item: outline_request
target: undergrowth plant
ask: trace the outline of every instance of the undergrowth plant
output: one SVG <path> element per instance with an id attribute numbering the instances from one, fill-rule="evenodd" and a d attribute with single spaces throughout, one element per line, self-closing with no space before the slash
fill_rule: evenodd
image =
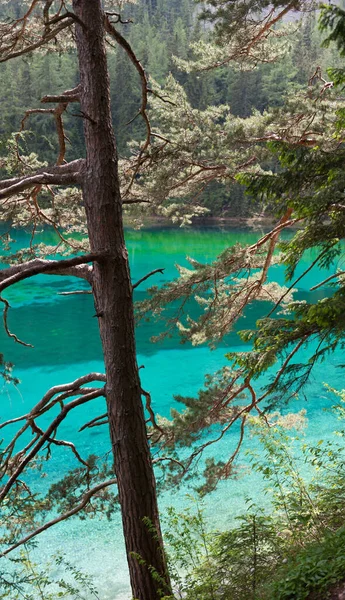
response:
<path id="1" fill-rule="evenodd" d="M 287 430 L 288 424 L 300 427 L 303 422 L 303 413 L 291 418 L 277 415 L 255 418 L 251 420 L 252 432 L 260 441 L 260 451 L 249 454 L 253 470 L 260 473 L 266 482 L 265 491 L 269 508 L 263 509 L 253 500 L 248 499 L 246 513 L 234 520 L 234 526 L 228 531 L 211 531 L 198 502 L 196 512 L 191 509 L 181 514 L 171 508 L 168 514 L 168 532 L 166 536 L 177 597 L 193 600 L 326 600 L 329 589 L 345 577 L 345 488 L 344 447 L 341 441 L 345 431 L 337 431 L 333 440 L 320 440 L 314 445 L 305 444 L 302 433 Z M 341 420 L 344 416 L 345 392 L 330 390 L 338 399 L 333 409 Z"/>
<path id="2" fill-rule="evenodd" d="M 50 562 L 44 565 L 38 565 L 33 558 L 33 545 L 24 545 L 17 559 L 10 559 L 7 568 L 4 567 L 0 575 L 0 600 L 55 600 L 64 598 L 68 600 L 100 600 L 100 597 L 90 575 L 78 568 L 61 554 L 56 555 Z M 55 572 L 63 566 L 64 578 L 56 577 Z"/>

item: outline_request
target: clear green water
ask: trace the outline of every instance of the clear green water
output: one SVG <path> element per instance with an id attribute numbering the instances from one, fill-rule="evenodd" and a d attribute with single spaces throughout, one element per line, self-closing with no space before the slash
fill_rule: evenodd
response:
<path id="1" fill-rule="evenodd" d="M 14 343 L 0 330 L 0 349 L 7 360 L 15 363 L 15 374 L 22 380 L 19 388 L 6 387 L 2 389 L 0 417 L 4 419 L 25 413 L 53 385 L 70 381 L 81 375 L 94 370 L 103 371 L 101 353 L 91 296 L 60 297 L 57 292 L 81 288 L 82 284 L 68 278 L 41 276 L 22 283 L 5 294 L 13 306 L 8 322 L 19 337 L 35 345 L 33 349 L 25 348 Z M 224 358 L 225 349 L 243 349 L 243 345 L 234 332 L 212 353 L 207 347 L 193 348 L 187 345 L 180 346 L 177 337 L 158 345 L 152 345 L 148 338 L 158 330 L 151 323 L 137 329 L 138 364 L 146 367 L 141 371 L 144 388 L 151 392 L 155 411 L 168 417 L 175 394 L 192 395 L 203 385 L 204 375 L 217 369 L 226 362 Z M 110 524 L 105 520 L 82 521 L 76 520 L 63 523 L 42 535 L 35 555 L 39 563 L 48 560 L 59 550 L 65 551 L 75 563 L 93 575 L 98 586 L 102 600 L 118 600 L 130 597 L 119 515 Z M 130 231 L 126 234 L 133 280 L 137 280 L 152 269 L 165 268 L 164 275 L 158 275 L 142 285 L 136 294 L 136 300 L 144 297 L 146 287 L 155 283 L 159 285 L 177 275 L 174 263 L 187 264 L 184 256 L 189 255 L 200 260 L 212 260 L 226 247 L 237 242 L 252 243 L 258 238 L 258 232 L 212 228 L 200 230 L 155 229 L 136 232 Z M 312 442 L 331 434 L 335 426 L 334 418 L 323 410 L 331 404 L 331 398 L 323 391 L 322 382 L 328 382 L 337 388 L 342 388 L 342 371 L 337 369 L 337 364 L 342 362 L 340 354 L 333 356 L 316 369 L 307 391 L 308 403 L 303 399 L 295 402 L 294 409 L 307 408 L 309 421 L 306 437 Z M 250 496 L 259 501 L 267 502 L 262 495 L 262 483 L 259 478 L 243 476 L 235 481 L 224 482 L 216 492 L 206 499 L 206 511 L 213 526 L 226 527 L 237 513 L 243 511 L 245 498 Z M 104 454 L 109 450 L 109 440 L 105 428 L 89 430 L 82 434 L 76 434 L 80 424 L 105 411 L 100 399 L 88 407 L 81 409 L 65 422 L 61 434 L 62 439 L 78 439 L 78 447 L 85 457 L 90 453 Z M 49 477 L 34 484 L 38 491 L 75 465 L 72 454 L 56 452 L 48 468 Z M 316 299 L 328 292 L 323 289 L 311 294 L 310 288 L 328 275 L 315 268 L 302 282 L 297 295 L 298 299 Z M 182 509 L 186 504 L 187 489 L 169 497 L 168 493 L 160 499 L 162 510 L 169 504 Z M 236 440 L 236 431 L 232 431 L 214 451 L 218 457 L 230 455 Z M 251 307 L 239 326 L 250 327 L 265 309 L 262 305 Z M 281 267 L 273 267 L 270 277 L 283 283 L 284 275 Z M 27 246 L 29 237 L 22 232 L 17 235 L 17 247 Z M 45 232 L 42 237 L 47 244 L 51 241 L 51 233 Z M 299 272 L 307 266 L 312 257 L 306 256 Z M 246 447 L 254 442 L 246 441 Z"/>

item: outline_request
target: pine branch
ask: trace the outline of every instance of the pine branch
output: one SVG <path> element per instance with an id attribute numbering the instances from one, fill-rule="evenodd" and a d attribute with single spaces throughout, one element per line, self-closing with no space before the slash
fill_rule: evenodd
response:
<path id="1" fill-rule="evenodd" d="M 12 45 L 10 48 L 0 49 L 0 62 L 5 62 L 11 59 L 27 54 L 40 47 L 44 45 L 48 42 L 56 38 L 57 35 L 67 28 L 73 24 L 74 19 L 69 16 L 68 18 L 64 19 L 64 22 L 54 29 L 48 31 L 42 35 L 41 39 L 34 43 L 28 45 L 20 50 L 16 51 L 11 49 Z M 1 56 L 4 51 L 6 55 Z M 5 51 L 9 50 L 7 54 Z"/>

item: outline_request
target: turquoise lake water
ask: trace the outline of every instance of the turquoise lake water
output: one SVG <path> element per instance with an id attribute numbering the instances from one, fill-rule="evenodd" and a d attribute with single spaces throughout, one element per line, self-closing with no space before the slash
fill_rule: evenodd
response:
<path id="1" fill-rule="evenodd" d="M 15 375 L 22 381 L 18 388 L 7 386 L 2 389 L 0 412 L 1 421 L 27 412 L 51 386 L 71 381 L 85 373 L 103 370 L 100 344 L 91 296 L 59 296 L 58 292 L 81 288 L 83 284 L 65 277 L 40 276 L 21 283 L 5 293 L 12 306 L 9 318 L 9 326 L 22 339 L 34 345 L 34 349 L 22 347 L 10 340 L 0 327 L 0 349 L 6 360 L 15 363 Z M 216 350 L 179 344 L 177 336 L 155 346 L 149 340 L 151 335 L 158 333 L 157 325 L 146 323 L 137 329 L 138 364 L 146 366 L 141 371 L 143 387 L 151 392 L 154 409 L 163 416 L 169 416 L 171 407 L 176 405 L 173 395 L 193 395 L 202 387 L 205 374 L 213 372 L 226 363 L 224 352 L 245 349 L 244 345 L 234 332 Z M 102 600 L 122 600 L 130 598 L 127 570 L 119 517 L 110 522 L 100 519 L 89 521 L 74 520 L 63 523 L 41 535 L 34 557 L 42 564 L 59 551 L 67 552 L 70 560 L 93 576 Z M 139 287 L 134 297 L 138 300 L 144 298 L 146 288 L 154 284 L 160 285 L 178 275 L 174 263 L 187 265 L 186 254 L 200 261 L 210 261 L 229 245 L 236 243 L 254 243 L 259 232 L 215 228 L 186 230 L 156 229 L 126 232 L 133 282 L 153 269 L 164 268 L 164 275 L 159 274 Z M 336 367 L 342 361 L 340 352 L 328 358 L 326 362 L 316 368 L 306 391 L 307 403 L 304 398 L 294 402 L 293 411 L 306 407 L 309 425 L 305 435 L 310 442 L 331 435 L 336 426 L 335 417 L 323 411 L 334 401 L 321 385 L 326 382 L 339 389 L 343 388 L 342 371 Z M 230 524 L 235 515 L 244 511 L 244 498 L 251 496 L 258 502 L 267 502 L 262 494 L 263 484 L 257 476 L 245 476 L 224 483 L 204 501 L 210 526 L 223 528 Z M 98 400 L 85 409 L 81 409 L 64 423 L 60 438 L 77 440 L 79 449 L 85 457 L 91 453 L 103 455 L 110 449 L 106 428 L 95 428 L 82 433 L 76 433 L 81 424 L 104 411 L 103 401 Z M 314 301 L 327 293 L 326 287 L 310 293 L 311 287 L 326 277 L 328 272 L 315 267 L 299 284 L 296 298 Z M 48 477 L 37 481 L 36 490 L 42 489 L 75 465 L 73 456 L 66 452 L 62 455 L 57 452 L 49 466 Z M 187 504 L 188 488 L 173 495 L 166 493 L 160 499 L 161 508 L 172 505 L 182 510 Z M 218 458 L 226 458 L 233 450 L 237 438 L 234 430 L 213 450 Z M 265 306 L 251 306 L 237 327 L 250 327 L 265 310 Z M 285 282 L 282 267 L 273 267 L 269 277 L 281 283 Z M 17 234 L 17 248 L 26 246 L 30 238 L 23 232 Z M 310 264 L 312 256 L 307 255 L 295 276 Z M 51 242 L 52 234 L 46 231 L 40 238 L 47 243 Z M 256 442 L 247 439 L 245 448 Z M 308 354 L 300 353 L 301 361 Z M 245 456 L 240 462 L 246 464 Z"/>

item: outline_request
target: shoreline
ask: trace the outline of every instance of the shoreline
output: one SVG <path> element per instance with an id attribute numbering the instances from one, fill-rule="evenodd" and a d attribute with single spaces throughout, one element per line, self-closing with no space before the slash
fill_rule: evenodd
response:
<path id="1" fill-rule="evenodd" d="M 253 230 L 268 229 L 277 225 L 278 219 L 273 217 L 263 216 L 237 217 L 214 217 L 208 216 L 194 218 L 192 224 L 181 226 L 172 222 L 169 218 L 158 216 L 149 216 L 142 219 L 140 226 L 136 227 L 130 218 L 124 218 L 124 224 L 126 228 L 137 229 L 148 228 L 153 229 L 163 227 L 167 229 L 190 229 L 202 227 L 216 228 L 224 228 L 231 227 L 243 229 L 247 228 Z M 287 227 L 293 230 L 298 229 L 298 224 Z"/>

